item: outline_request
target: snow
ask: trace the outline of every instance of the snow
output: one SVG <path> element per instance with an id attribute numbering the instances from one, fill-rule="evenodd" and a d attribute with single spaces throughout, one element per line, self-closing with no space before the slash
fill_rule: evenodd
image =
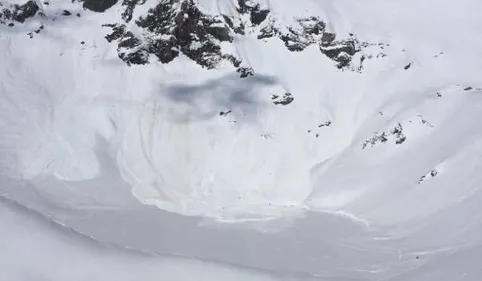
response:
<path id="1" fill-rule="evenodd" d="M 1 275 L 8 280 L 90 280 L 94 281 L 107 280 L 127 281 L 140 279 L 145 280 L 158 280 L 163 277 L 172 280 L 190 280 L 194 271 L 196 280 L 210 280 L 214 279 L 231 280 L 253 280 L 260 281 L 291 280 L 287 278 L 277 278 L 276 275 L 249 269 L 238 269 L 231 266 L 202 261 L 190 260 L 178 257 L 150 255 L 111 246 L 102 245 L 93 240 L 58 226 L 24 208 L 2 198 L 0 210 L 0 230 L 2 231 L 0 265 Z"/>
<path id="2" fill-rule="evenodd" d="M 352 32 L 362 41 L 384 44 L 385 57 L 367 60 L 361 73 L 340 70 L 313 45 L 301 52 L 289 52 L 280 39 L 257 40 L 255 36 L 236 37 L 233 45 L 223 44 L 223 49 L 242 57 L 243 65 L 255 69 L 255 75 L 242 80 L 227 64 L 208 71 L 182 55 L 166 66 L 160 63 L 129 67 L 117 58 L 116 49 L 103 38 L 107 31 L 101 24 L 118 21 L 120 3 L 104 14 L 89 13 L 79 9 L 78 3 L 55 1 L 43 6 L 46 16 L 32 19 L 11 28 L 0 24 L 0 233 L 0 275 L 16 280 L 157 280 L 164 275 L 170 280 L 414 280 L 477 280 L 482 272 L 476 261 L 481 258 L 482 134 L 479 123 L 482 106 L 482 53 L 480 4 L 477 0 L 445 1 L 414 0 L 394 1 L 305 0 L 301 1 L 261 1 L 281 24 L 294 24 L 297 18 L 315 15 L 327 22 L 327 29 L 344 39 Z M 200 0 L 201 10 L 213 14 L 235 15 L 236 0 Z M 295 100 L 287 106 L 273 104 L 272 97 L 291 93 Z M 134 17 L 141 15 L 156 1 L 149 1 L 135 10 Z M 58 13 L 66 8 L 83 16 L 63 18 Z M 42 25 L 46 28 L 31 39 L 26 34 Z"/>

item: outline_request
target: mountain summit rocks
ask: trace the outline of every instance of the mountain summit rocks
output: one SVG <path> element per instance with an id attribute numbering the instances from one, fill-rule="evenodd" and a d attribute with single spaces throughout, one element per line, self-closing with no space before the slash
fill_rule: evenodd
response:
<path id="1" fill-rule="evenodd" d="M 326 24 L 318 17 L 312 17 L 296 19 L 296 24 L 288 26 L 282 23 L 265 8 L 252 0 L 238 0 L 236 10 L 237 14 L 230 16 L 222 14 L 206 14 L 199 8 L 199 4 L 192 0 L 164 0 L 148 10 L 146 14 L 134 19 L 136 27 L 142 29 L 143 33 L 135 37 L 126 25 L 133 19 L 133 12 L 136 6 L 145 4 L 145 0 L 124 0 L 123 5 L 126 10 L 121 14 L 125 22 L 104 25 L 112 28 L 112 33 L 105 37 L 110 42 L 118 44 L 118 56 L 128 64 L 148 64 L 150 54 L 154 55 L 161 63 L 169 63 L 181 54 L 186 56 L 207 69 L 212 69 L 218 66 L 220 62 L 225 61 L 233 65 L 243 77 L 248 77 L 256 71 L 245 65 L 238 55 L 223 51 L 221 44 L 226 43 L 234 44 L 234 38 L 238 36 L 255 36 L 260 40 L 266 40 L 270 38 L 277 38 L 283 41 L 287 49 L 293 52 L 299 52 L 314 44 L 319 46 L 320 52 L 335 62 L 339 69 L 361 70 L 365 56 L 361 56 L 357 66 L 352 65 L 353 57 L 364 48 L 371 45 L 367 43 L 361 43 L 353 36 L 347 39 L 337 40 L 336 34 L 325 31 Z"/>
<path id="2" fill-rule="evenodd" d="M 343 70 L 362 71 L 364 60 L 375 56 L 365 56 L 362 51 L 368 47 L 380 45 L 361 42 L 352 34 L 347 38 L 338 38 L 337 34 L 326 30 L 326 23 L 318 17 L 313 16 L 295 19 L 287 23 L 280 19 L 267 8 L 254 0 L 238 0 L 229 15 L 218 12 L 206 12 L 196 0 L 162 0 L 142 13 L 134 14 L 136 7 L 146 4 L 147 0 L 123 0 L 118 10 L 121 14 L 118 22 L 108 22 L 102 25 L 111 29 L 110 33 L 105 37 L 108 42 L 116 44 L 118 57 L 129 65 L 135 64 L 140 65 L 147 64 L 155 58 L 162 63 L 169 63 L 181 55 L 185 56 L 207 69 L 213 69 L 224 63 L 232 65 L 241 78 L 252 76 L 256 71 L 237 53 L 234 40 L 248 37 L 259 40 L 281 40 L 290 52 L 300 52 L 313 45 L 319 46 L 320 54 L 332 60 L 337 68 Z M 15 22 L 21 23 L 37 14 L 44 15 L 36 1 L 29 1 L 22 5 L 5 5 L 0 3 L 0 22 L 13 27 Z M 117 13 L 109 9 L 118 3 L 118 0 L 79 0 L 71 4 L 75 5 L 81 4 L 85 11 Z"/>
<path id="3" fill-rule="evenodd" d="M 115 5 L 118 1 L 119 0 L 83 0 L 83 8 L 89 10 L 96 12 L 103 12 Z"/>
<path id="4" fill-rule="evenodd" d="M 20 5 L 16 4 L 12 5 L 5 5 L 0 2 L 0 23 L 6 24 L 5 23 L 14 21 L 22 23 L 28 18 L 35 16 L 39 10 L 39 7 L 35 1 L 29 1 L 24 4 Z"/>

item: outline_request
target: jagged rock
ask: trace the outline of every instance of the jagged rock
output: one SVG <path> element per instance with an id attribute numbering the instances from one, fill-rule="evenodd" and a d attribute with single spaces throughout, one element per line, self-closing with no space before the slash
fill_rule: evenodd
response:
<path id="1" fill-rule="evenodd" d="M 119 57 L 129 65 L 134 64 L 140 65 L 147 64 L 149 61 L 149 55 L 145 52 L 142 50 L 135 50 L 137 51 L 123 52 L 119 52 Z"/>
<path id="2" fill-rule="evenodd" d="M 323 123 L 317 126 L 319 127 L 317 128 L 328 127 L 333 123 L 331 121 L 327 121 Z"/>
<path id="3" fill-rule="evenodd" d="M 105 24 L 102 26 L 107 27 L 111 27 L 112 29 L 112 33 L 105 36 L 106 40 L 109 42 L 119 39 L 125 34 L 125 25 L 109 24 Z"/>
<path id="4" fill-rule="evenodd" d="M 292 93 L 286 93 L 281 97 L 277 95 L 272 95 L 272 100 L 273 104 L 278 105 L 282 105 L 284 106 L 289 104 L 293 102 L 294 100 L 294 99 L 291 94 Z"/>
<path id="5" fill-rule="evenodd" d="M 417 115 L 417 116 L 420 120 L 421 123 L 428 126 L 432 128 L 434 128 L 434 124 L 433 126 L 428 120 L 423 117 L 423 115 Z"/>
<path id="6" fill-rule="evenodd" d="M 221 116 L 226 116 L 232 112 L 233 111 L 229 110 L 227 111 L 222 111 L 218 114 Z"/>
<path id="7" fill-rule="evenodd" d="M 282 35 L 280 37 L 283 42 L 284 42 L 286 47 L 291 51 L 303 51 L 306 47 L 310 45 L 310 42 L 299 40 L 299 35 L 294 32 L 292 31 L 294 30 L 290 30 L 291 33 Z"/>
<path id="8" fill-rule="evenodd" d="M 403 133 L 403 128 L 401 124 L 399 123 L 393 130 L 392 128 L 391 134 L 395 136 L 396 140 L 395 144 L 403 144 L 401 143 L 405 142 L 406 138 Z"/>
<path id="9" fill-rule="evenodd" d="M 35 15 L 39 10 L 39 8 L 35 1 L 29 1 L 23 5 L 18 7 L 13 16 L 13 19 L 19 22 L 23 22 L 28 18 L 35 16 Z"/>
<path id="10" fill-rule="evenodd" d="M 420 184 L 424 182 L 430 178 L 433 178 L 437 176 L 438 175 L 438 171 L 435 169 L 432 170 L 428 173 L 420 178 L 418 182 L 418 184 Z"/>
<path id="11" fill-rule="evenodd" d="M 339 63 L 337 65 L 338 68 L 342 68 L 346 67 L 350 64 L 351 60 L 351 56 L 347 53 L 345 52 L 341 52 L 336 58 L 332 58 Z"/>
<path id="12" fill-rule="evenodd" d="M 277 33 L 275 33 L 275 30 L 274 30 L 272 25 L 269 25 L 260 30 L 260 34 L 257 35 L 257 38 L 261 40 L 262 39 L 270 38 L 274 37 Z"/>
<path id="13" fill-rule="evenodd" d="M 113 31 L 105 37 L 108 42 L 118 41 L 118 46 L 117 50 L 119 58 L 121 59 L 129 65 L 134 64 L 145 64 L 149 62 L 149 54 L 146 50 L 142 48 L 142 44 L 140 39 L 136 38 L 132 32 L 126 30 L 126 25 L 106 24 L 105 27 L 111 27 Z"/>
<path id="14" fill-rule="evenodd" d="M 261 29 L 257 37 L 259 39 L 264 39 L 274 37 L 280 38 L 285 44 L 288 50 L 297 52 L 302 51 L 312 44 L 318 44 L 321 52 L 328 57 L 336 62 L 338 68 L 345 68 L 349 66 L 352 60 L 352 57 L 364 47 L 370 46 L 368 43 L 361 43 L 354 38 L 350 38 L 336 41 L 336 35 L 333 33 L 325 31 L 326 24 L 317 17 L 309 17 L 307 18 L 298 19 L 298 26 L 290 26 L 283 30 L 278 27 L 275 27 L 274 22 L 272 22 Z M 361 66 L 367 58 L 363 56 L 362 55 L 360 62 Z"/>
<path id="15" fill-rule="evenodd" d="M 171 36 L 163 40 L 155 40 L 147 39 L 147 52 L 154 54 L 162 63 L 168 63 L 175 59 L 179 54 L 177 46 L 175 37 Z"/>
<path id="16" fill-rule="evenodd" d="M 103 12 L 115 5 L 118 1 L 119 0 L 83 0 L 83 8 L 86 9 L 96 12 Z"/>
<path id="17" fill-rule="evenodd" d="M 252 24 L 257 25 L 261 24 L 267 17 L 269 13 L 269 10 L 260 10 L 256 11 L 252 11 L 251 14 L 251 20 Z"/>
<path id="18" fill-rule="evenodd" d="M 322 47 L 326 47 L 333 43 L 336 37 L 336 34 L 328 32 L 324 32 L 321 38 L 321 45 Z"/>
<path id="19" fill-rule="evenodd" d="M 225 54 L 224 54 L 222 58 L 229 61 L 233 66 L 237 68 L 241 65 L 242 61 L 234 56 L 235 55 Z M 242 71 L 238 69 L 237 71 L 239 72 Z M 252 69 L 251 70 L 252 72 Z"/>
<path id="20" fill-rule="evenodd" d="M 253 76 L 254 74 L 254 70 L 252 68 L 248 67 L 241 67 L 237 69 L 237 72 L 240 73 L 240 77 L 243 78 L 250 77 L 248 76 Z"/>
<path id="21" fill-rule="evenodd" d="M 286 47 L 291 51 L 301 51 L 310 45 L 318 43 L 321 39 L 325 29 L 325 23 L 318 18 L 314 17 L 298 19 L 299 26 L 298 28 L 292 27 L 287 27 L 288 33 L 283 33 L 279 36 L 284 42 Z"/>
<path id="22" fill-rule="evenodd" d="M 216 67 L 221 61 L 228 61 L 234 66 L 242 78 L 254 75 L 254 69 L 247 67 L 241 67 L 242 61 L 233 54 L 223 53 L 221 49 L 221 42 L 232 42 L 234 33 L 242 36 L 249 32 L 258 32 L 257 39 L 278 38 L 283 41 L 289 51 L 302 51 L 312 44 L 319 44 L 320 52 L 336 62 L 338 67 L 352 69 L 359 71 L 364 61 L 371 57 L 361 56 L 358 68 L 351 66 L 353 56 L 369 44 L 359 43 L 354 37 L 343 40 L 336 40 L 336 34 L 325 31 L 326 24 L 317 17 L 309 17 L 298 19 L 293 26 L 283 26 L 272 17 L 269 10 L 261 8 L 260 4 L 252 0 L 237 0 L 237 6 L 238 16 L 216 15 L 207 15 L 200 10 L 194 0 L 163 0 L 151 9 L 144 15 L 135 20 L 135 24 L 144 31 L 134 39 L 134 35 L 127 30 L 129 25 L 120 23 L 111 25 L 112 31 L 106 38 L 109 42 L 124 42 L 124 46 L 119 46 L 118 51 L 120 57 L 129 64 L 139 62 L 146 63 L 150 53 L 154 55 L 163 63 L 169 63 L 181 54 L 186 56 L 205 68 L 211 69 Z M 125 9 L 122 14 L 123 20 L 127 23 L 131 21 L 135 6 L 144 4 L 146 0 L 123 0 L 122 5 Z M 249 21 L 240 19 L 244 15 L 249 15 Z M 263 23 L 262 30 L 252 28 Z M 128 50 L 132 44 L 134 50 Z M 106 1 L 118 1 L 116 0 L 102 0 Z M 120 39 L 126 37 L 131 39 Z"/>
<path id="23" fill-rule="evenodd" d="M 141 44 L 140 40 L 135 37 L 129 30 L 128 32 L 126 32 L 119 42 L 119 48 L 133 48 L 141 45 Z"/>
<path id="24" fill-rule="evenodd" d="M 255 3 L 254 1 L 248 0 L 238 0 L 238 12 L 242 14 L 250 14 L 250 19 L 252 24 L 254 25 L 258 25 L 262 23 L 267 17 L 270 11 L 266 9 L 261 9 L 259 3 Z"/>
<path id="25" fill-rule="evenodd" d="M 125 11 L 121 15 L 123 19 L 127 22 L 130 22 L 132 19 L 132 15 L 134 10 L 137 5 L 141 5 L 145 4 L 146 0 L 125 0 L 122 2 L 122 6 L 126 6 L 126 7 Z"/>
<path id="26" fill-rule="evenodd" d="M 365 142 L 362 146 L 362 149 L 365 149 L 370 143 L 371 147 L 372 147 L 376 145 L 378 143 L 384 143 L 388 141 L 385 131 L 381 133 L 375 133 L 375 135 L 367 140 Z"/>
<path id="27" fill-rule="evenodd" d="M 39 10 L 39 6 L 37 5 L 35 1 L 29 1 L 22 5 L 16 4 L 4 9 L 0 11 L 0 23 L 4 23 L 7 21 L 16 21 L 22 23 L 28 18 L 35 16 Z M 8 24 L 12 27 L 13 25 Z"/>
<path id="28" fill-rule="evenodd" d="M 322 52 L 327 56 L 333 59 L 336 59 L 340 54 L 345 53 L 350 56 L 354 55 L 359 50 L 356 45 L 354 40 L 346 40 L 344 41 L 334 42 L 330 45 L 326 47 L 321 47 Z"/>
<path id="29" fill-rule="evenodd" d="M 222 15 L 224 21 L 233 32 L 237 34 L 244 35 L 245 35 L 245 30 L 244 32 L 245 27 L 243 23 L 239 23 L 239 26 L 236 26 L 231 18 L 225 15 Z"/>
<path id="30" fill-rule="evenodd" d="M 360 51 L 356 40 L 349 38 L 351 39 L 340 41 L 333 41 L 327 45 L 326 43 L 320 45 L 320 51 L 328 57 L 337 62 L 337 68 L 343 68 L 349 65 L 351 61 L 353 55 Z"/>
<path id="31" fill-rule="evenodd" d="M 308 35 L 320 35 L 325 34 L 325 30 L 326 26 L 324 22 L 322 22 L 319 18 L 315 17 L 311 17 L 307 18 L 298 20 L 300 24 L 303 28 L 304 33 Z"/>
<path id="32" fill-rule="evenodd" d="M 155 54 L 161 62 L 168 63 L 182 53 L 206 68 L 214 68 L 220 60 L 224 59 L 219 42 L 232 41 L 230 33 L 229 25 L 225 23 L 222 16 L 214 17 L 202 14 L 193 1 L 185 1 L 180 3 L 177 1 L 169 0 L 160 3 L 154 8 L 149 10 L 148 14 L 144 17 L 139 18 L 136 22 L 137 25 L 148 30 L 153 35 L 147 38 L 147 46 L 146 51 Z"/>
<path id="33" fill-rule="evenodd" d="M 232 40 L 231 36 L 230 35 L 230 30 L 223 26 L 208 26 L 206 31 L 217 39 L 221 41 L 227 41 L 231 42 Z"/>
<path id="34" fill-rule="evenodd" d="M 374 136 L 368 139 L 363 143 L 362 148 L 363 149 L 365 149 L 369 144 L 372 147 L 380 143 L 386 143 L 389 139 L 389 137 L 395 140 L 395 144 L 399 145 L 405 142 L 406 141 L 406 137 L 403 133 L 403 128 L 401 124 L 399 122 L 388 134 L 387 132 L 375 133 Z"/>

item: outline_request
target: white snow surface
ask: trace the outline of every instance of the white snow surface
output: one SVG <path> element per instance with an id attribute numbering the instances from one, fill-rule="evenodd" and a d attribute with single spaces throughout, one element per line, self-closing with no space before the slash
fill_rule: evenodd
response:
<path id="1" fill-rule="evenodd" d="M 313 45 L 302 52 L 289 52 L 279 39 L 257 40 L 254 35 L 236 39 L 232 48 L 256 74 L 243 80 L 226 64 L 209 71 L 182 56 L 168 64 L 154 63 L 143 66 L 127 66 L 117 57 L 116 46 L 105 41 L 106 29 L 100 25 L 118 20 L 120 3 L 103 14 L 87 13 L 68 1 L 53 0 L 43 8 L 46 16 L 32 19 L 11 28 L 0 24 L 0 234 L 0 275 L 10 280 L 142 280 L 240 280 L 479 280 L 482 270 L 477 262 L 482 258 L 482 128 L 482 39 L 481 1 L 474 0 L 361 0 L 270 0 L 261 1 L 277 19 L 289 23 L 299 17 L 315 15 L 327 22 L 328 28 L 343 37 L 352 32 L 362 41 L 385 44 L 385 58 L 367 60 L 361 73 L 340 70 Z M 235 14 L 235 0 L 199 0 L 202 10 L 214 14 Z M 271 96 L 291 93 L 295 100 L 287 106 L 274 106 Z M 63 8 L 82 13 L 82 17 L 58 17 Z M 31 39 L 26 34 L 42 25 L 46 28 Z M 385 131 L 387 141 L 366 142 Z M 134 16 L 157 3 L 149 0 Z M 392 131 L 401 125 L 403 142 Z"/>

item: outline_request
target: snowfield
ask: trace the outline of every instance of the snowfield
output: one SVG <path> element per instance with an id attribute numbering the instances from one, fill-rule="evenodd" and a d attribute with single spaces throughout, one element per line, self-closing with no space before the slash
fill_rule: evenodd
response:
<path id="1" fill-rule="evenodd" d="M 482 115 L 482 26 L 480 1 L 380 0 L 299 0 L 295 2 L 284 0 L 244 1 L 270 11 L 269 17 L 257 26 L 247 24 L 254 18 L 240 12 L 237 0 L 194 0 L 204 15 L 234 17 L 233 25 L 246 24 L 244 32 L 232 34 L 232 41 L 219 41 L 219 51 L 239 60 L 241 65 L 210 57 L 216 67 L 205 67 L 185 52 L 164 64 L 145 46 L 151 40 L 159 40 L 163 36 L 151 34 L 131 20 L 123 28 L 145 41 L 126 51 L 104 37 L 112 32 L 104 25 L 121 22 L 124 5 L 120 2 L 101 14 L 84 9 L 79 2 L 54 0 L 38 4 L 41 13 L 13 25 L 0 14 L 0 250 L 0 279 L 11 280 L 347 280 L 479 280 L 482 272 L 478 262 L 482 259 L 482 129 L 480 122 Z M 293 51 L 281 34 L 304 28 L 301 20 L 316 16 L 326 24 L 325 31 L 344 41 L 355 36 L 363 47 L 354 54 L 348 67 L 340 67 L 340 57 L 330 59 L 330 45 L 321 54 L 316 35 L 304 38 L 302 50 Z M 133 19 L 144 17 L 150 8 L 167 1 L 150 0 L 134 8 Z M 138 50 L 149 63 L 127 65 L 121 55 Z M 19 0 L 0 0 L 0 13 L 3 8 L 25 3 Z M 189 49 L 194 53 L 204 45 L 194 40 Z M 269 29 L 278 37 L 260 37 L 259 33 Z M 255 75 L 240 76 L 240 68 Z"/>

